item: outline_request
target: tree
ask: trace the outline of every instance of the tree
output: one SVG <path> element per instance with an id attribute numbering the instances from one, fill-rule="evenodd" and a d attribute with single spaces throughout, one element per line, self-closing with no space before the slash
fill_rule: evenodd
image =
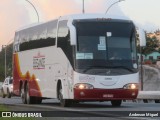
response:
<path id="1" fill-rule="evenodd" d="M 6 59 L 7 57 L 6 61 L 7 65 L 6 63 L 7 66 L 6 69 L 7 67 L 6 72 L 7 72 L 6 75 L 8 76 L 12 76 L 12 58 L 13 48 L 13 44 L 9 44 L 11 45 L 7 45 L 6 48 Z M 0 81 L 3 81 L 5 78 L 5 48 L 2 48 L 2 51 L 0 53 Z"/>
<path id="2" fill-rule="evenodd" d="M 146 47 L 142 48 L 142 54 L 146 55 L 151 53 L 155 51 L 159 51 L 160 49 L 158 48 L 159 46 L 159 42 L 156 37 L 156 36 L 151 37 L 146 35 L 147 36 L 146 39 Z M 140 47 L 138 44 L 137 50 L 138 48 L 138 52 L 140 52 Z"/>

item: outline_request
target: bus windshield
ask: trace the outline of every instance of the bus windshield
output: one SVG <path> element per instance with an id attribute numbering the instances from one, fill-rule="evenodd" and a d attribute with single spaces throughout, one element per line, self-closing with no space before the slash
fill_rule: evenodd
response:
<path id="1" fill-rule="evenodd" d="M 137 72 L 138 65 L 137 64 L 136 47 L 135 32 L 135 28 L 133 23 L 128 21 L 122 21 L 118 20 L 102 21 L 98 21 L 94 20 L 92 21 L 79 21 L 75 23 L 75 24 L 77 31 L 77 39 L 76 60 L 76 69 L 78 72 L 91 74 L 108 73 L 108 75 L 112 75 L 127 74 L 135 72 Z M 110 70 L 110 72 L 106 71 Z"/>

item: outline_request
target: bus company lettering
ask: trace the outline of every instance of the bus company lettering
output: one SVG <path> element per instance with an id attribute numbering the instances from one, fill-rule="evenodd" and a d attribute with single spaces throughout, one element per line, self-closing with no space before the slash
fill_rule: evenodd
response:
<path id="1" fill-rule="evenodd" d="M 81 82 L 87 82 L 91 83 L 95 82 L 95 77 L 91 76 L 79 76 L 80 83 Z"/>
<path id="2" fill-rule="evenodd" d="M 40 51 L 37 56 L 33 56 L 33 69 L 45 69 L 45 56 L 40 54 Z"/>

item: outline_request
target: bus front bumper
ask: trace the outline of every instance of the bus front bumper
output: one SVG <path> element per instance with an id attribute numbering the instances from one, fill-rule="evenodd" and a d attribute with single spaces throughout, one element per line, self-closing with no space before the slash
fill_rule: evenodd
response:
<path id="1" fill-rule="evenodd" d="M 132 100 L 137 98 L 138 93 L 138 89 L 130 90 L 132 89 L 97 89 L 93 88 L 95 89 L 74 89 L 74 98 L 75 100 L 94 101 L 101 101 L 116 100 Z"/>

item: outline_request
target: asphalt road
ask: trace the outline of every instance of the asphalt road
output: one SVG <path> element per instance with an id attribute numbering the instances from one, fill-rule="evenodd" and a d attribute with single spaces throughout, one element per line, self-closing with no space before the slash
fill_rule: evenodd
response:
<path id="1" fill-rule="evenodd" d="M 110 120 L 128 119 L 130 120 L 131 119 L 136 120 L 134 119 L 140 120 L 138 119 L 149 120 L 151 119 L 156 120 L 160 120 L 160 103 L 137 103 L 127 102 L 123 102 L 121 107 L 112 107 L 110 102 L 87 102 L 76 104 L 72 105 L 74 106 L 64 108 L 59 106 L 59 102 L 57 100 L 51 99 L 43 100 L 42 104 L 38 105 L 30 105 L 22 104 L 21 98 L 17 97 L 13 97 L 11 98 L 0 98 L 0 104 L 4 104 L 6 106 L 12 111 L 25 112 L 25 111 L 38 112 L 42 113 L 42 116 L 47 115 L 49 120 L 50 118 L 54 116 L 57 120 L 66 119 L 66 120 L 71 119 L 84 119 L 97 120 L 101 119 L 102 120 L 107 118 Z M 151 113 L 147 115 L 151 115 L 155 114 L 155 117 L 148 117 L 144 116 L 140 117 L 139 116 L 133 117 L 133 116 L 135 113 L 139 115 L 141 115 L 149 113 Z M 158 113 L 158 117 L 156 116 Z M 48 118 L 44 119 L 46 120 Z"/>

